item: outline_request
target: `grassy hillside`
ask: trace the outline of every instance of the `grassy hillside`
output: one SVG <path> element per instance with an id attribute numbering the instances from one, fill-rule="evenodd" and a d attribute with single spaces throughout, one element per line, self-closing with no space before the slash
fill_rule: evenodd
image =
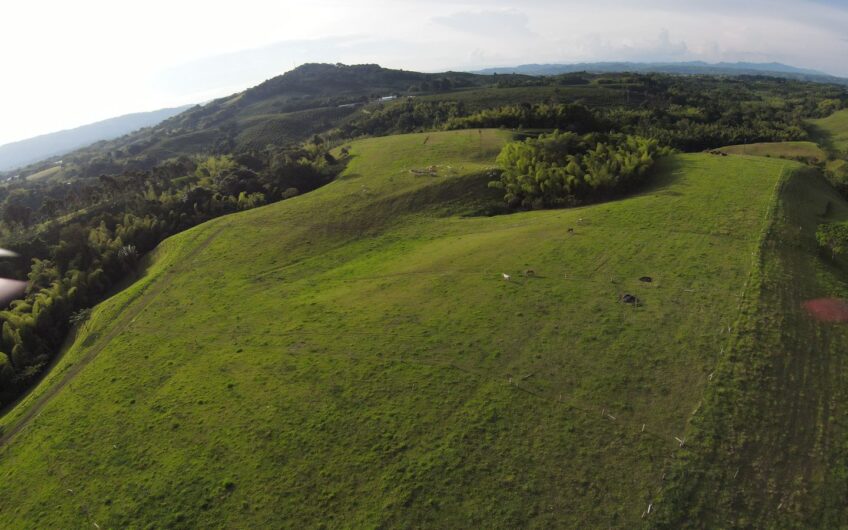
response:
<path id="1" fill-rule="evenodd" d="M 759 143 L 729 146 L 717 150 L 723 152 L 730 154 L 754 156 L 761 156 L 791 159 L 802 159 L 814 162 L 822 162 L 827 159 L 827 155 L 815 142 L 773 142 L 769 143 Z"/>
<path id="2" fill-rule="evenodd" d="M 832 181 L 843 187 L 848 178 L 848 110 L 842 110 L 822 119 L 810 121 L 810 128 L 817 141 L 829 155 L 825 167 Z"/>
<path id="3" fill-rule="evenodd" d="M 848 332 L 844 325 L 816 321 L 801 308 L 804 301 L 824 297 L 848 298 L 845 265 L 819 256 L 814 234 L 818 223 L 848 220 L 848 205 L 816 171 L 795 172 L 781 183 L 772 218 L 766 231 L 742 306 L 725 354 L 720 359 L 702 408 L 695 417 L 692 442 L 676 465 L 658 508 L 662 527 L 841 528 L 848 519 L 844 497 L 848 459 L 845 442 L 848 437 L 848 417 L 844 411 L 848 400 L 848 376 L 843 357 L 848 348 Z"/>
<path id="4" fill-rule="evenodd" d="M 848 109 L 835 113 L 825 118 L 815 120 L 811 120 L 811 124 L 817 129 L 822 137 L 821 139 L 826 146 L 832 149 L 840 152 L 844 155 L 848 155 Z"/>
<path id="5" fill-rule="evenodd" d="M 41 181 L 46 180 L 57 175 L 61 170 L 61 165 L 57 164 L 44 170 L 26 177 L 30 181 Z"/>
<path id="6" fill-rule="evenodd" d="M 294 199 L 210 222 L 163 242 L 136 284 L 97 307 L 55 368 L 31 396 L 2 419 L 0 523 L 3 527 L 282 527 L 631 527 L 639 525 L 649 504 L 654 503 L 681 450 L 677 438 L 688 439 L 687 422 L 699 407 L 711 373 L 728 361 L 722 352 L 739 341 L 735 329 L 760 243 L 779 184 L 798 164 L 774 159 L 680 154 L 662 161 L 648 190 L 623 200 L 581 208 L 490 217 L 465 216 L 499 199 L 486 186 L 487 172 L 508 133 L 476 130 L 376 138 L 351 144 L 352 162 L 338 181 Z M 621 293 L 639 296 L 639 307 L 618 302 Z"/>

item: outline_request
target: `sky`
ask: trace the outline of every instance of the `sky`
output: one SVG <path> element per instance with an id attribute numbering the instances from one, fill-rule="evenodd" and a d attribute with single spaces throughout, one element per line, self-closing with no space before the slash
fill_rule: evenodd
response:
<path id="1" fill-rule="evenodd" d="M 466 70 L 531 63 L 561 63 L 607 61 L 723 61 L 780 62 L 848 77 L 848 0 L 600 0 L 582 1 L 522 0 L 453 1 L 441 0 L 275 0 L 151 0 L 128 2 L 124 0 L 8 0 L 0 3 L 0 144 L 125 114 L 205 101 L 245 89 L 305 62 L 377 63 L 387 67 L 423 71 Z"/>

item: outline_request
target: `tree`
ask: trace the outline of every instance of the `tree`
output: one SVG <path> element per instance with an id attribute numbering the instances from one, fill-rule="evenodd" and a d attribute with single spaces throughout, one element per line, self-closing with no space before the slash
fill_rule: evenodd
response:
<path id="1" fill-rule="evenodd" d="M 816 232 L 816 237 L 817 241 L 821 247 L 830 249 L 832 258 L 844 255 L 848 252 L 848 223 L 825 223 L 819 225 Z"/>
<path id="2" fill-rule="evenodd" d="M 32 219 L 32 210 L 28 207 L 15 202 L 11 203 L 7 203 L 3 209 L 3 220 L 7 225 L 12 226 L 18 225 L 25 228 L 30 226 Z"/>
<path id="3" fill-rule="evenodd" d="M 133 271 L 137 265 L 139 254 L 135 245 L 130 244 L 121 246 L 117 254 L 122 266 L 122 268 L 127 271 Z"/>
<path id="4" fill-rule="evenodd" d="M 14 382 L 15 378 L 15 371 L 7 354 L 0 352 L 0 396 L 4 395 L 9 393 Z"/>

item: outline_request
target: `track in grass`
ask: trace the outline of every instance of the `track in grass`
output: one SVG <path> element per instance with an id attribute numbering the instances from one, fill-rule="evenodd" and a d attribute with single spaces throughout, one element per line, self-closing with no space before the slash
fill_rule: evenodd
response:
<path id="1" fill-rule="evenodd" d="M 695 435 L 689 448 L 680 459 L 658 505 L 658 526 L 671 528 L 694 527 L 786 527 L 831 528 L 842 526 L 848 517 L 843 496 L 848 458 L 843 441 L 848 433 L 848 422 L 843 410 L 848 401 L 848 372 L 842 357 L 848 349 L 848 329 L 843 325 L 816 320 L 803 308 L 808 300 L 824 297 L 846 298 L 845 263 L 832 262 L 819 254 L 814 234 L 818 223 L 848 220 L 848 204 L 813 170 L 791 173 L 781 187 L 771 223 L 764 235 L 750 289 L 727 354 L 721 359 L 702 408 L 694 419 Z"/>

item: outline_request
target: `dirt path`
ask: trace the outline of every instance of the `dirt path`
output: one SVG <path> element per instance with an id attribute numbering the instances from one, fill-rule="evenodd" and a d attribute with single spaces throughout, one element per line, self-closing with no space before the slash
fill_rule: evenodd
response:
<path id="1" fill-rule="evenodd" d="M 159 278 L 152 281 L 152 286 L 137 299 L 129 303 L 115 323 L 110 327 L 110 331 L 98 339 L 90 348 L 89 352 L 77 362 L 57 381 L 53 383 L 51 387 L 35 399 L 26 412 L 0 435 L 0 449 L 7 447 L 10 442 L 37 417 L 44 408 L 66 386 L 121 333 L 133 322 L 135 318 L 155 300 L 171 283 L 176 272 L 183 272 L 189 269 L 189 262 L 209 245 L 228 225 L 224 225 L 215 230 L 185 256 L 181 265 L 173 269 L 164 271 Z"/>

